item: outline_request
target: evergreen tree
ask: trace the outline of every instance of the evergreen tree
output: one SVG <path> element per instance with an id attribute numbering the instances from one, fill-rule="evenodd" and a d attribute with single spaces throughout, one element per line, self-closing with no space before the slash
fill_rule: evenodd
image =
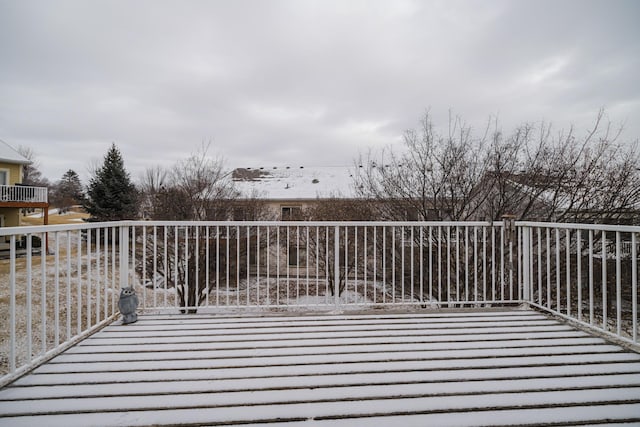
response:
<path id="1" fill-rule="evenodd" d="M 82 184 L 78 175 L 75 171 L 70 169 L 65 173 L 57 184 L 52 192 L 51 199 L 54 205 L 58 207 L 62 211 L 63 211 L 74 205 L 83 203 L 84 199 L 84 194 Z"/>
<path id="2" fill-rule="evenodd" d="M 109 221 L 129 219 L 134 219 L 137 215 L 137 191 L 124 166 L 124 162 L 120 153 L 116 146 L 112 144 L 104 159 L 103 165 L 97 169 L 90 181 L 84 206 L 91 217 L 90 221 Z"/>

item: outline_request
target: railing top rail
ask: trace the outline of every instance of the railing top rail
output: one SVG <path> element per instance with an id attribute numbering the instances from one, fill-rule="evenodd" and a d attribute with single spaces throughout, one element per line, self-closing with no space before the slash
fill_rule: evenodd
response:
<path id="1" fill-rule="evenodd" d="M 123 221 L 114 221 L 110 222 L 86 222 L 75 224 L 47 225 L 8 227 L 0 227 L 0 236 L 7 236 L 17 234 L 21 235 L 28 234 L 33 234 L 46 232 L 48 233 L 62 231 L 69 231 L 91 229 L 110 227 L 117 227 L 129 224 L 131 222 Z"/>
<path id="2" fill-rule="evenodd" d="M 125 225 L 146 226 L 187 226 L 191 225 L 208 226 L 292 226 L 355 226 L 362 227 L 366 226 L 373 227 L 393 226 L 397 227 L 402 226 L 448 226 L 452 227 L 457 226 L 502 226 L 503 222 L 469 221 L 465 222 L 453 221 L 301 221 L 274 221 L 131 221 Z"/>
<path id="3" fill-rule="evenodd" d="M 21 185 L 0 185 L 0 187 L 21 188 L 24 189 L 34 188 L 32 189 L 47 189 L 47 187 L 37 186 L 31 186 L 25 185 L 19 184 Z"/>
<path id="4" fill-rule="evenodd" d="M 547 228 L 589 230 L 621 232 L 640 233 L 640 226 L 619 225 L 605 224 L 595 224 L 573 223 L 558 223 L 542 222 L 520 221 L 516 221 L 516 226 Z"/>
<path id="5" fill-rule="evenodd" d="M 377 227 L 409 227 L 413 226 L 424 227 L 455 227 L 492 226 L 501 227 L 503 222 L 495 222 L 491 223 L 482 221 L 463 222 L 445 221 L 414 222 L 410 221 L 400 222 L 376 221 L 114 221 L 110 222 L 88 222 L 77 224 L 37 226 L 9 227 L 0 228 L 0 236 L 16 234 L 25 234 L 62 231 L 70 231 L 82 229 L 91 229 L 105 227 L 134 226 L 168 226 L 173 227 L 196 226 L 212 226 L 253 227 L 260 226 L 279 227 L 314 226 L 322 227 L 326 226 Z"/>
<path id="6" fill-rule="evenodd" d="M 367 227 L 502 227 L 504 222 L 498 221 L 493 222 L 481 221 L 141 221 L 127 220 L 123 221 L 99 222 L 86 222 L 77 224 L 28 226 L 18 227 L 6 227 L 0 228 L 0 237 L 15 234 L 27 234 L 47 232 L 69 231 L 109 227 L 132 226 L 140 227 L 145 226 L 165 226 L 174 227 L 195 226 L 254 227 L 258 226 L 269 227 L 332 227 L 336 226 Z M 560 223 L 522 221 L 515 221 L 516 226 L 565 229 L 575 229 L 586 230 L 632 232 L 640 233 L 640 226 L 599 224 Z"/>

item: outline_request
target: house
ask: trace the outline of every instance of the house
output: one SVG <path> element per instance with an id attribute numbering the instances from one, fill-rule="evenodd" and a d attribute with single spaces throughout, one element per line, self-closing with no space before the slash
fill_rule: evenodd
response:
<path id="1" fill-rule="evenodd" d="M 48 196 L 46 187 L 35 187 L 22 185 L 23 167 L 31 162 L 6 143 L 0 140 L 0 227 L 12 227 L 20 225 L 20 209 L 27 208 L 39 208 L 44 210 L 44 225 L 48 224 Z M 0 249 L 8 249 L 8 241 L 0 241 Z"/>
<path id="2" fill-rule="evenodd" d="M 266 219 L 294 220 L 300 218 L 302 211 L 325 201 L 343 200 L 352 202 L 360 200 L 355 192 L 353 175 L 355 166 L 329 166 L 319 167 L 291 166 L 277 167 L 237 168 L 231 173 L 236 188 L 241 195 L 241 200 L 246 201 L 251 200 L 262 204 Z M 239 207 L 234 216 L 234 220 L 255 219 L 246 217 L 248 210 L 245 206 Z"/>

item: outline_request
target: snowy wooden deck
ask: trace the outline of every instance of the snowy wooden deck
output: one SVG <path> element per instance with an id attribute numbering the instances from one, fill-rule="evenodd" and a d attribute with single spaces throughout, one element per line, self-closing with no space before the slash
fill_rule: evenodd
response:
<path id="1" fill-rule="evenodd" d="M 142 316 L 138 323 L 126 326 L 113 324 L 0 391 L 0 426 L 221 425 L 269 423 L 281 425 L 414 426 L 543 424 L 640 423 L 640 356 L 531 310 L 507 309 L 499 311 L 386 314 L 245 316 Z"/>

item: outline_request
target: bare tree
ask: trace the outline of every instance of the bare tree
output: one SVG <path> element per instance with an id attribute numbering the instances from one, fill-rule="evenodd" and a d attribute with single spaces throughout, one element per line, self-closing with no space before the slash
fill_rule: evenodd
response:
<path id="1" fill-rule="evenodd" d="M 362 197 L 375 200 L 379 216 L 385 219 L 396 220 L 418 219 L 423 220 L 463 220 L 471 218 L 475 213 L 476 208 L 473 203 L 477 196 L 477 184 L 485 175 L 488 168 L 486 133 L 476 138 L 472 133 L 472 129 L 458 117 L 451 117 L 448 135 L 440 135 L 436 131 L 428 112 L 421 121 L 419 130 L 409 130 L 404 133 L 405 150 L 400 153 L 385 150 L 382 154 L 371 153 L 365 158 L 360 158 L 355 179 L 356 188 Z"/>
<path id="2" fill-rule="evenodd" d="M 159 212 L 156 212 L 156 209 L 162 209 L 164 205 L 158 199 L 159 196 L 166 187 L 169 173 L 168 170 L 158 165 L 146 169 L 141 177 L 139 186 L 140 192 L 140 213 L 142 218 L 156 218 L 160 216 Z"/>
<path id="3" fill-rule="evenodd" d="M 251 245 L 262 245 L 262 240 L 256 243 L 248 230 L 238 227 L 211 227 L 195 224 L 167 227 L 150 227 L 145 236 L 156 241 L 156 250 L 166 256 L 159 257 L 149 253 L 145 254 L 145 260 L 138 265 L 140 274 L 144 264 L 145 271 L 162 277 L 165 286 L 176 289 L 180 306 L 184 307 L 183 311 L 194 312 L 205 299 L 215 281 L 222 276 L 230 279 L 226 282 L 238 287 L 238 277 L 246 277 L 248 252 Z M 211 158 L 208 154 L 209 146 L 203 144 L 199 151 L 180 161 L 170 171 L 157 167 L 147 170 L 142 181 L 145 215 L 154 220 L 195 221 L 216 221 L 232 219 L 239 208 L 247 214 L 246 219 L 258 219 L 261 214 L 261 205 L 250 200 L 240 200 L 229 174 L 224 168 L 224 161 L 219 158 Z"/>
<path id="4" fill-rule="evenodd" d="M 40 163 L 36 158 L 36 154 L 31 147 L 19 146 L 17 150 L 21 155 L 31 162 L 31 163 L 23 165 L 22 172 L 22 184 L 32 186 L 49 187 L 51 182 L 45 177 L 43 177 L 39 169 Z"/>
<path id="5" fill-rule="evenodd" d="M 504 134 L 494 119 L 477 135 L 458 118 L 450 118 L 449 131 L 443 135 L 437 132 L 428 112 L 424 116 L 419 129 L 407 131 L 404 136 L 405 150 L 401 152 L 386 151 L 361 158 L 354 184 L 361 197 L 369 199 L 378 216 L 390 220 L 469 220 L 496 221 L 506 214 L 514 214 L 517 219 L 553 221 L 610 222 L 640 223 L 640 157 L 636 144 L 619 143 L 620 131 L 604 120 L 604 112 L 600 110 L 592 128 L 579 138 L 575 129 L 554 132 L 549 124 L 523 124 L 509 134 Z M 493 266 L 482 255 L 473 260 L 465 250 L 447 260 L 433 258 L 444 247 L 456 248 L 459 243 L 481 245 L 483 254 L 497 250 L 484 234 L 493 232 L 481 226 L 479 236 L 462 236 L 459 230 L 437 228 L 439 235 L 416 241 L 418 233 L 414 231 L 412 244 L 432 258 L 423 260 L 423 265 L 433 265 L 433 281 L 427 284 L 432 288 L 439 272 L 452 270 L 453 262 L 466 267 L 459 277 L 454 277 L 449 288 L 442 289 L 446 298 L 455 293 L 461 299 L 472 301 L 477 290 L 460 286 L 460 279 L 475 274 L 486 275 Z M 395 278 L 417 282 L 417 277 L 400 273 L 398 265 L 391 271 Z M 382 245 L 393 256 L 402 258 L 403 246 Z"/>
<path id="6" fill-rule="evenodd" d="M 320 227 L 307 233 L 303 233 L 296 237 L 300 242 L 290 242 L 291 245 L 298 244 L 302 247 L 309 247 L 309 258 L 318 262 L 318 269 L 325 273 L 331 295 L 335 295 L 336 289 L 340 296 L 345 288 L 347 278 L 357 269 L 365 269 L 362 258 L 362 251 L 355 251 L 359 244 L 360 249 L 364 248 L 363 232 L 358 233 L 358 227 Z M 370 205 L 365 200 L 355 200 L 335 197 L 331 199 L 319 201 L 302 210 L 298 219 L 310 221 L 366 221 L 372 218 Z M 338 263 L 335 262 L 337 254 Z"/>
<path id="7" fill-rule="evenodd" d="M 375 201 L 380 217 L 394 220 L 414 219 L 429 220 L 499 220 L 504 214 L 515 214 L 518 219 L 603 221 L 638 220 L 637 212 L 640 205 L 640 157 L 636 144 L 619 144 L 620 129 L 614 130 L 610 123 L 604 123 L 604 111 L 599 111 L 592 129 L 579 139 L 574 129 L 553 133 L 551 125 L 543 123 L 537 127 L 526 123 L 508 135 L 503 134 L 496 120 L 490 120 L 481 135 L 474 135 L 471 128 L 458 118 L 450 118 L 448 134 L 442 135 L 437 132 L 428 112 L 424 115 L 419 130 L 408 130 L 404 135 L 405 149 L 402 153 L 387 151 L 380 154 L 372 153 L 360 159 L 354 183 L 361 196 Z"/>

